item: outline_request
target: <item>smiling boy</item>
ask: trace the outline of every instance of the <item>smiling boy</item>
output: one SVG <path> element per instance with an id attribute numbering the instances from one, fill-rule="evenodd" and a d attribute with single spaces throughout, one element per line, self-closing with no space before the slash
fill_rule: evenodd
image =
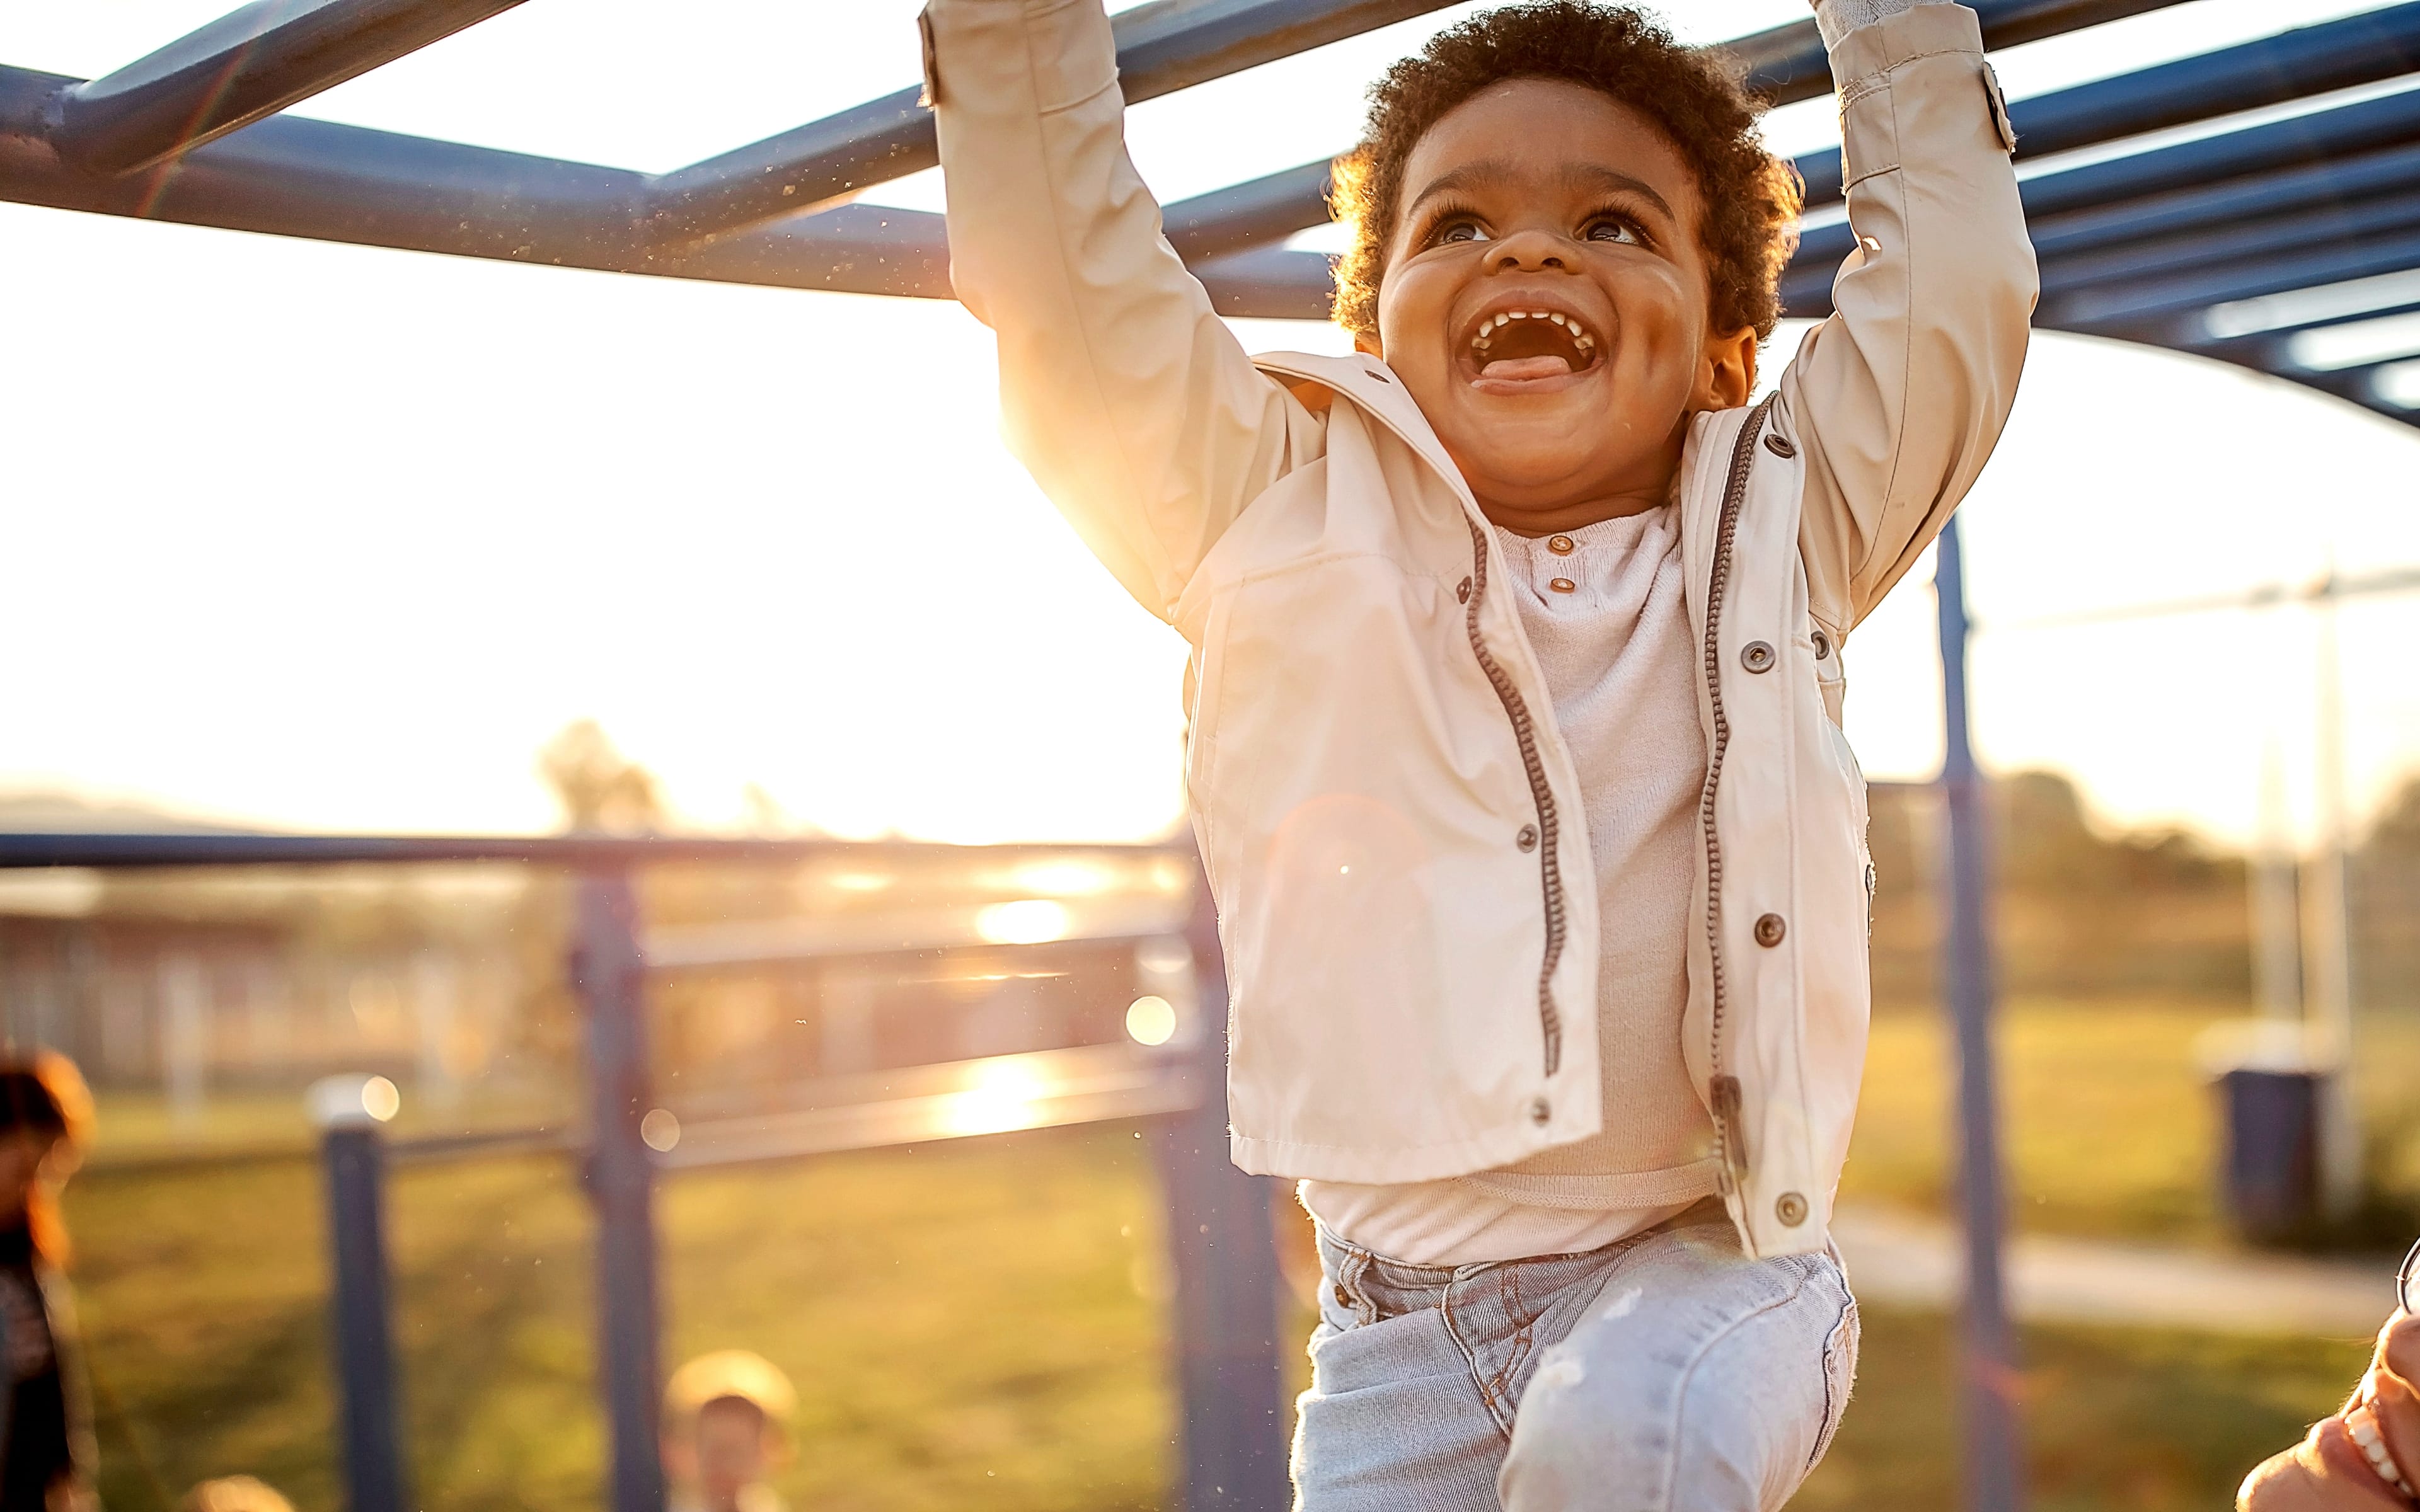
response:
<path id="1" fill-rule="evenodd" d="M 1338 163 L 1335 207 L 1351 232 L 1335 303 L 1357 356 L 1245 355 L 1160 235 L 1157 209 L 1125 156 L 1111 35 L 1097 0 L 933 0 L 925 16 L 958 293 L 999 335 L 1005 430 L 1026 464 L 1121 583 L 1189 641 L 1187 787 L 1227 952 L 1232 1151 L 1245 1170 L 1299 1179 L 1326 1272 L 1293 1461 L 1302 1508 L 1774 1508 L 1792 1493 L 1837 1427 L 1855 1365 L 1856 1314 L 1826 1232 L 1863 1068 L 1869 887 L 1863 781 L 1839 726 L 1848 634 L 1917 558 L 1982 467 L 2012 402 L 2035 286 L 2001 106 L 1972 13 L 1951 3 L 1826 0 L 1817 8 L 1840 91 L 1847 209 L 1859 243 L 1772 398 L 1748 406 L 1798 212 L 1795 180 L 1760 145 L 1755 110 L 1722 66 L 1632 11 L 1566 0 L 1512 7 L 1454 26 L 1380 82 L 1365 141 Z"/>

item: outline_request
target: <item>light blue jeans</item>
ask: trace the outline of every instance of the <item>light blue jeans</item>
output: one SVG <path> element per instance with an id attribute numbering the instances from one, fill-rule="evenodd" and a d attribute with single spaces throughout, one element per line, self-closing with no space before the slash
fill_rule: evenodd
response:
<path id="1" fill-rule="evenodd" d="M 1595 1252 L 1445 1269 L 1401 1265 L 1322 1233 L 1322 1319 L 1311 1338 L 1312 1385 L 1300 1396 L 1293 1461 L 1296 1512 L 1769 1512 L 1788 1500 L 1826 1449 L 1849 1396 L 1859 1335 L 1856 1307 L 1833 1254 L 1745 1260 L 1728 1221 L 1704 1222 L 1701 1208 L 1672 1226 Z"/>

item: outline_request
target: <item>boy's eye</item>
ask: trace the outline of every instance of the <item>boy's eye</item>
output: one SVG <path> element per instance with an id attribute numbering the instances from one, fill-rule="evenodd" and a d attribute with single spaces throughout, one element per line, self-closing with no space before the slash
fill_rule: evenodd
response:
<path id="1" fill-rule="evenodd" d="M 1433 241 L 1437 244 L 1482 241 L 1488 239 L 1485 230 L 1473 221 L 1458 218 L 1442 224 L 1434 234 Z"/>
<path id="2" fill-rule="evenodd" d="M 1606 217 L 1591 221 L 1585 228 L 1583 234 L 1587 240 L 1643 245 L 1646 239 L 1636 224 L 1625 219 Z"/>

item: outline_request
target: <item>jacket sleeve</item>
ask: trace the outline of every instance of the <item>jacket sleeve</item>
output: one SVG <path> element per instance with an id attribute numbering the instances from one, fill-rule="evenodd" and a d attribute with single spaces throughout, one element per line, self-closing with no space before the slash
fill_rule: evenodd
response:
<path id="1" fill-rule="evenodd" d="M 1831 56 L 1841 106 L 1847 208 L 1857 243 L 1834 281 L 1834 314 L 1809 332 L 1779 383 L 1781 400 L 1806 456 L 1807 485 L 1800 536 L 1814 617 L 1841 640 L 1910 568 L 1979 473 L 2009 413 L 2022 367 L 2039 279 L 2016 190 L 2005 109 L 1983 54 L 1976 14 L 1959 4 L 1918 4 L 1841 37 Z"/>
<path id="2" fill-rule="evenodd" d="M 997 337 L 1005 440 L 1092 549 L 1139 601 L 1164 619 L 1218 535 L 1258 494 L 1324 449 L 1324 421 L 1258 371 L 1161 234 L 1159 209 L 1127 158 L 1112 33 L 1100 0 L 932 0 L 924 14 L 929 92 L 936 107 L 954 290 Z"/>

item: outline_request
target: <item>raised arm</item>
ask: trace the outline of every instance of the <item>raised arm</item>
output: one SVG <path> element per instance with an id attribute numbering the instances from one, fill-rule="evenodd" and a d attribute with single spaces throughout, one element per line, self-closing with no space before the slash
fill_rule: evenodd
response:
<path id="1" fill-rule="evenodd" d="M 1911 566 L 1970 486 L 1994 446 L 2014 401 L 2039 280 L 2016 190 L 2004 107 L 1983 55 L 1977 16 L 1962 5 L 1885 0 L 1824 0 L 1819 8 L 1841 102 L 1847 211 L 1859 242 L 1834 282 L 1834 314 L 1810 332 L 1780 381 L 1780 395 L 1808 461 L 1801 544 L 1815 617 L 1841 639 Z"/>
<path id="2" fill-rule="evenodd" d="M 1160 233 L 1159 209 L 1127 159 L 1111 29 L 1099 0 L 930 0 L 923 20 L 946 190 L 953 281 L 961 301 L 997 334 L 1004 425 L 1012 448 L 1096 554 L 1143 606 L 1167 619 L 1187 580 L 1229 523 L 1273 481 L 1321 454 L 1323 422 L 1257 370 Z"/>

